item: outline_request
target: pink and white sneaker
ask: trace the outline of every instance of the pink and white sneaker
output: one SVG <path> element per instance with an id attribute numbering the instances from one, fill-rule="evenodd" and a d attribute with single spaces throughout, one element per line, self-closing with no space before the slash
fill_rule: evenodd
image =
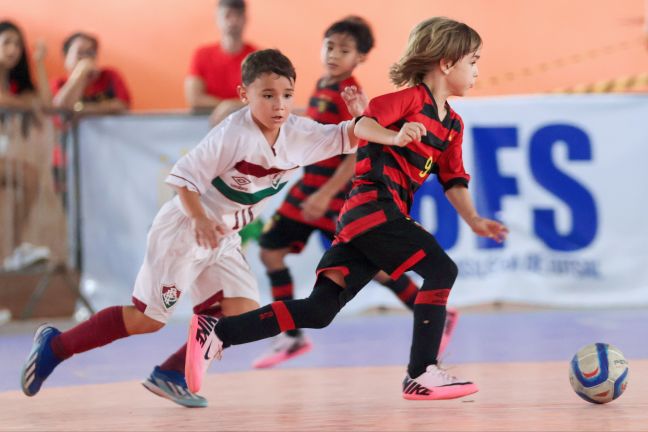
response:
<path id="1" fill-rule="evenodd" d="M 403 398 L 410 400 L 440 400 L 460 398 L 477 392 L 478 388 L 475 384 L 469 381 L 461 381 L 436 365 L 429 365 L 424 373 L 413 380 L 408 374 L 403 381 Z"/>
<path id="2" fill-rule="evenodd" d="M 446 313 L 446 318 L 442 336 L 437 356 L 438 358 L 444 352 L 451 338 L 456 326 L 459 317 L 459 313 L 457 309 L 453 308 L 447 308 Z"/>
<path id="3" fill-rule="evenodd" d="M 203 379 L 212 360 L 215 358 L 221 359 L 223 342 L 219 339 L 214 330 L 218 319 L 207 315 L 193 315 L 190 325 L 185 364 L 185 375 L 187 384 L 189 389 L 192 393 L 196 393 L 200 390 Z"/>
<path id="4" fill-rule="evenodd" d="M 312 348 L 312 342 L 302 333 L 296 336 L 291 336 L 285 333 L 281 333 L 273 339 L 272 343 L 269 349 L 253 362 L 252 366 L 255 368 L 270 368 L 290 359 L 309 352 Z"/>

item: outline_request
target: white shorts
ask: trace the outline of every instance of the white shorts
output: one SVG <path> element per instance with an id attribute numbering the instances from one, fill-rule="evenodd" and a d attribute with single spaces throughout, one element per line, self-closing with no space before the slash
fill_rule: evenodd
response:
<path id="1" fill-rule="evenodd" d="M 221 238 L 217 250 L 208 250 L 197 245 L 190 221 L 173 201 L 169 201 L 159 211 L 148 234 L 146 255 L 135 282 L 133 293 L 133 303 L 141 311 L 155 320 L 166 323 L 181 296 L 190 296 L 195 312 L 199 312 L 219 302 L 222 298 L 243 297 L 259 302 L 259 294 L 256 280 L 240 249 L 240 237 L 236 233 Z"/>

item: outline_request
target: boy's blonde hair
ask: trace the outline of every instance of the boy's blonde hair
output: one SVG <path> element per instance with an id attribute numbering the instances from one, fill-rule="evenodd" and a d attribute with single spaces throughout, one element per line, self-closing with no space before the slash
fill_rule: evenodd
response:
<path id="1" fill-rule="evenodd" d="M 411 32 L 406 50 L 401 59 L 390 68 L 390 79 L 398 87 L 408 85 L 412 86 L 420 84 L 425 76 L 434 65 L 438 64 L 441 59 L 446 59 L 454 64 L 466 55 L 475 52 L 482 44 L 481 38 L 477 32 L 467 25 L 445 17 L 435 17 L 419 23 Z"/>

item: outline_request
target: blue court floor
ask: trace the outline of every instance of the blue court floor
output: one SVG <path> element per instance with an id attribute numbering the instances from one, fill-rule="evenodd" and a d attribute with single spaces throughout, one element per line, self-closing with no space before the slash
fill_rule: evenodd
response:
<path id="1" fill-rule="evenodd" d="M 632 366 L 632 359 L 648 359 L 648 309 L 620 309 L 616 310 L 541 310 L 517 312 L 463 312 L 443 362 L 448 364 L 473 363 L 565 361 L 565 374 L 570 358 L 581 346 L 594 342 L 604 342 L 614 344 L 623 351 Z M 349 367 L 407 365 L 411 332 L 411 314 L 404 313 L 372 316 L 340 317 L 324 330 L 306 330 L 315 347 L 310 353 L 286 363 L 281 368 Z M 46 386 L 53 387 L 103 383 L 143 379 L 149 374 L 155 364 L 159 364 L 184 343 L 187 332 L 187 323 L 173 322 L 158 333 L 127 338 L 96 350 L 78 355 L 60 365 L 47 382 Z M 19 390 L 19 375 L 22 364 L 30 349 L 33 331 L 39 325 L 35 321 L 33 325 L 22 325 L 19 330 L 8 332 L 4 328 L 0 333 L 0 362 L 3 372 L 0 376 L 0 391 Z M 211 365 L 210 374 L 249 370 L 252 360 L 266 348 L 268 341 L 259 341 L 254 343 L 230 348 L 224 352 L 223 361 Z"/>

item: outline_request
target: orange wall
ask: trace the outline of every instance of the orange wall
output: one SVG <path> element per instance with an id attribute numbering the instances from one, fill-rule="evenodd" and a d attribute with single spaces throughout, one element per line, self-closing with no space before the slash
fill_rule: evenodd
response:
<path id="1" fill-rule="evenodd" d="M 357 76 L 370 96 L 392 89 L 387 79 L 388 68 L 401 54 L 411 27 L 428 16 L 443 15 L 465 21 L 477 29 L 485 41 L 480 64 L 480 78 L 472 96 L 553 91 L 560 88 L 648 72 L 648 51 L 643 38 L 644 0 L 399 0 L 331 0 L 319 1 L 279 0 L 249 0 L 249 18 L 247 39 L 261 47 L 278 47 L 294 61 L 298 72 L 297 93 L 298 104 L 303 104 L 320 72 L 319 49 L 323 30 L 333 21 L 351 13 L 362 15 L 373 24 L 377 44 L 368 61 L 358 69 Z M 169 109 L 185 107 L 182 84 L 191 53 L 196 46 L 217 40 L 218 34 L 213 21 L 214 0 L 0 0 L 0 19 L 13 19 L 26 31 L 29 45 L 42 38 L 49 46 L 47 66 L 51 76 L 62 74 L 61 42 L 66 35 L 80 29 L 97 34 L 101 41 L 100 62 L 116 67 L 123 72 L 133 95 L 135 109 Z"/>

